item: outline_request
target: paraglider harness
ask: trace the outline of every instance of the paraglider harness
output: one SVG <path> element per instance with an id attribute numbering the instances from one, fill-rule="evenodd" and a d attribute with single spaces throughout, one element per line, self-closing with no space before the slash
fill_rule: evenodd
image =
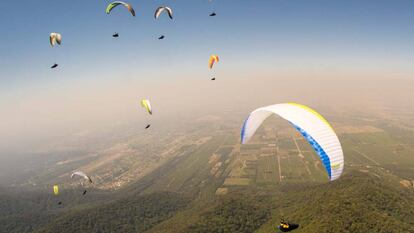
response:
<path id="1" fill-rule="evenodd" d="M 284 229 L 289 229 L 290 226 L 289 223 L 288 223 L 282 218 L 280 222 L 280 225 L 279 226 Z"/>
<path id="2" fill-rule="evenodd" d="M 300 226 L 297 224 L 291 224 L 285 221 L 284 218 L 282 218 L 278 227 L 279 230 L 283 232 L 288 232 L 298 228 Z"/>

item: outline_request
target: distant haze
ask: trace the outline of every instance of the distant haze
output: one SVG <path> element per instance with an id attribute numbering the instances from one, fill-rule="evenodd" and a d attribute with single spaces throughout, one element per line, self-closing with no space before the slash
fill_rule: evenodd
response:
<path id="1" fill-rule="evenodd" d="M 252 74 L 236 76 L 222 75 L 213 82 L 207 76 L 203 79 L 195 77 L 174 78 L 174 80 L 138 82 L 132 81 L 82 85 L 45 90 L 34 90 L 30 96 L 24 94 L 13 102 L 4 104 L 0 111 L 2 118 L 0 126 L 1 138 L 1 148 L 5 151 L 21 150 L 26 151 L 38 143 L 45 143 L 50 140 L 72 135 L 90 130 L 112 128 L 118 125 L 133 124 L 142 124 L 147 117 L 139 104 L 139 98 L 149 98 L 152 102 L 155 114 L 150 118 L 156 121 L 176 121 L 182 123 L 186 120 L 195 117 L 210 114 L 225 118 L 233 115 L 234 119 L 239 118 L 240 124 L 252 109 L 271 104 L 285 102 L 299 102 L 315 108 L 320 107 L 328 107 L 370 111 L 371 108 L 396 106 L 394 107 L 413 109 L 409 106 L 414 100 L 413 81 L 399 76 L 387 77 L 364 75 L 360 77 L 351 74 L 345 75 L 330 75 L 326 77 L 322 74 L 296 75 L 282 74 L 278 75 Z"/>
<path id="2" fill-rule="evenodd" d="M 104 13 L 106 2 L 60 1 L 43 4 L 29 0 L 16 3 L 0 16 L 0 24 L 6 33 L 0 37 L 0 117 L 0 158 L 22 151 L 28 152 L 56 140 L 98 129 L 114 128 L 118 125 L 142 124 L 146 117 L 139 104 L 140 97 L 152 100 L 154 111 L 153 119 L 161 124 L 164 120 L 182 122 L 188 118 L 209 114 L 223 117 L 234 116 L 241 123 L 250 111 L 261 106 L 288 101 L 303 103 L 315 108 L 344 108 L 369 110 L 369 106 L 397 106 L 402 109 L 410 109 L 414 100 L 413 65 L 414 54 L 413 1 L 407 1 L 259 1 L 203 1 L 166 1 L 174 10 L 174 21 L 165 18 L 155 21 L 151 15 L 160 2 L 131 1 L 137 12 L 135 19 L 118 8 L 112 16 Z M 52 49 L 48 43 L 48 33 L 59 30 L 63 36 L 63 45 Z M 208 57 L 214 53 L 220 55 L 220 61 L 212 71 L 207 68 Z M 49 68 L 56 60 L 60 65 L 54 71 Z M 118 39 L 110 37 L 115 31 L 121 33 Z M 218 12 L 216 17 L 207 17 L 211 11 Z M 155 38 L 164 33 L 165 39 L 160 41 Z M 50 15 L 58 15 L 59 19 L 50 20 Z"/>

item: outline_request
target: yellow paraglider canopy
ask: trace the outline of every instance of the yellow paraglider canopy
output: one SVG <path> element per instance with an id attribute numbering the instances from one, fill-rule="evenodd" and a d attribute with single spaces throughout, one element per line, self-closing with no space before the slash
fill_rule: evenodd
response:
<path id="1" fill-rule="evenodd" d="M 152 108 L 149 100 L 145 99 L 142 99 L 140 102 L 142 107 L 145 108 L 148 113 L 152 115 Z"/>
<path id="2" fill-rule="evenodd" d="M 54 185 L 53 187 L 53 191 L 55 195 L 58 195 L 59 193 L 59 186 L 58 185 Z"/>
<path id="3" fill-rule="evenodd" d="M 218 55 L 211 55 L 209 60 L 209 64 L 208 65 L 210 69 L 212 69 L 214 64 L 218 62 L 219 62 L 219 58 Z"/>

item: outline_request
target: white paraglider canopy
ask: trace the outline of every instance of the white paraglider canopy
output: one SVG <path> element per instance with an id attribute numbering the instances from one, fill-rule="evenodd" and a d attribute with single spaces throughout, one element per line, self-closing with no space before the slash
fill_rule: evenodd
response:
<path id="1" fill-rule="evenodd" d="M 248 142 L 266 118 L 274 114 L 278 115 L 288 121 L 297 129 L 313 148 L 320 158 L 328 174 L 331 181 L 339 178 L 343 171 L 344 164 L 344 160 L 342 148 L 338 138 L 331 126 L 319 113 L 308 107 L 300 104 L 292 103 L 282 103 L 259 108 L 250 113 L 248 117 L 245 121 L 241 131 L 241 143 L 244 144 Z"/>

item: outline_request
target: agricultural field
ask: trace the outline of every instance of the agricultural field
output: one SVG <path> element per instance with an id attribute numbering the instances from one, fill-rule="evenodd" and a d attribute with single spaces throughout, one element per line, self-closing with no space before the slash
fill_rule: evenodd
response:
<path id="1" fill-rule="evenodd" d="M 335 126 L 339 128 L 338 135 L 343 145 L 346 163 L 343 181 L 329 183 L 327 174 L 319 158 L 308 143 L 290 125 L 276 120 L 272 119 L 260 128 L 254 138 L 245 146 L 238 143 L 222 145 L 213 139 L 209 141 L 196 152 L 183 161 L 184 169 L 188 169 L 186 164 L 198 157 L 199 163 L 192 163 L 193 171 L 187 170 L 190 174 L 203 174 L 203 181 L 198 180 L 198 198 L 192 204 L 192 208 L 184 211 L 154 228 L 149 232 L 169 232 L 172 226 L 182 225 L 176 232 L 188 232 L 187 225 L 191 226 L 204 219 L 205 213 L 210 211 L 217 201 L 239 199 L 248 204 L 245 196 L 237 197 L 241 193 L 251 197 L 260 193 L 266 193 L 265 197 L 259 197 L 259 203 L 262 198 L 271 198 L 270 203 L 278 210 L 269 215 L 273 216 L 260 228 L 259 232 L 270 232 L 281 217 L 281 212 L 294 219 L 308 219 L 304 212 L 313 212 L 309 209 L 305 211 L 300 210 L 307 204 L 307 189 L 313 190 L 320 195 L 318 187 L 334 192 L 339 187 L 331 187 L 336 183 L 352 198 L 357 198 L 352 189 L 358 187 L 368 187 L 375 190 L 377 184 L 358 184 L 365 179 L 365 175 L 371 179 L 383 179 L 390 187 L 408 190 L 413 190 L 412 167 L 403 163 L 411 164 L 414 160 L 412 147 L 400 141 L 386 129 L 382 129 L 375 125 L 369 125 L 353 128 L 344 123 L 335 122 Z M 176 173 L 169 173 L 167 180 L 174 180 L 184 175 Z M 393 152 L 397 154 L 399 150 L 404 152 L 393 159 Z M 203 171 L 206 164 L 210 170 L 209 174 L 206 169 L 203 173 L 197 171 Z M 212 145 L 216 150 L 204 150 Z M 352 180 L 355 175 L 363 180 Z M 181 188 L 189 184 L 178 183 Z M 287 206 L 297 206 L 293 209 L 286 208 Z M 233 208 L 244 208 L 238 204 Z M 226 157 L 219 151 L 226 151 Z M 206 222 L 210 226 L 214 226 L 212 222 Z M 348 190 L 347 182 L 352 183 Z M 297 232 L 308 232 L 305 229 Z M 262 211 L 267 211 L 266 206 Z M 215 164 L 219 164 L 218 170 Z M 223 210 L 217 210 L 216 214 Z M 210 198 L 199 198 L 208 196 Z M 281 128 L 276 129 L 275 125 Z M 192 176 L 191 180 L 196 179 Z"/>
<path id="2" fill-rule="evenodd" d="M 268 232 L 275 227 L 282 214 L 305 224 L 310 224 L 307 214 L 318 210 L 306 209 L 309 205 L 320 205 L 320 198 L 326 198 L 321 190 L 333 193 L 329 206 L 336 205 L 335 199 L 339 193 L 346 193 L 347 197 L 355 199 L 359 204 L 366 203 L 357 193 L 363 192 L 367 186 L 379 197 L 374 205 L 383 206 L 382 192 L 394 195 L 402 190 L 409 193 L 414 191 L 413 163 L 414 145 L 398 136 L 394 132 L 401 132 L 409 136 L 407 128 L 402 129 L 394 125 L 386 125 L 382 129 L 375 121 L 371 124 L 354 118 L 361 127 L 350 127 L 348 123 L 337 120 L 333 125 L 337 132 L 344 150 L 345 160 L 345 171 L 342 178 L 334 182 L 328 182 L 328 176 L 318 156 L 300 134 L 287 123 L 280 119 L 270 118 L 257 132 L 250 142 L 244 145 L 239 144 L 239 129 L 235 127 L 217 127 L 215 135 L 210 133 L 211 129 L 202 125 L 195 130 L 191 130 L 187 135 L 180 131 L 162 136 L 157 134 L 143 141 L 137 136 L 123 142 L 110 145 L 84 166 L 85 169 L 93 169 L 97 185 L 91 189 L 86 199 L 71 199 L 71 194 L 79 192 L 73 189 L 66 191 L 66 185 L 62 185 L 66 204 L 75 208 L 86 208 L 85 216 L 94 216 L 98 219 L 107 215 L 96 209 L 95 205 L 104 204 L 100 207 L 104 210 L 129 211 L 118 206 L 127 206 L 132 202 L 155 211 L 165 210 L 167 214 L 156 221 L 163 221 L 140 227 L 152 227 L 148 232 L 175 232 L 179 233 L 192 232 L 195 228 L 204 233 L 203 225 L 211 227 L 221 224 L 222 219 L 228 219 L 228 223 L 241 220 L 233 219 L 233 210 L 248 219 L 255 219 L 257 232 Z M 151 199 L 153 195 L 170 197 L 171 203 L 159 203 Z M 61 221 L 71 223 L 73 217 L 59 214 Z M 314 193 L 317 198 L 308 200 L 308 192 Z M 65 161 L 63 166 L 73 163 L 82 163 L 82 161 Z M 105 177 L 112 177 L 113 182 L 105 183 Z M 64 208 L 64 213 L 73 213 L 71 208 Z M 348 219 L 353 216 L 345 214 L 340 219 Z M 144 204 L 151 200 L 155 202 L 149 206 Z M 304 229 L 297 232 L 313 232 Z M 174 209 L 166 208 L 173 203 Z M 377 186 L 384 183 L 385 189 Z M 309 225 L 313 229 L 320 228 Z"/>
<path id="3" fill-rule="evenodd" d="M 276 186 L 282 184 L 323 183 L 328 181 L 328 177 L 318 156 L 302 136 L 287 124 L 275 119 L 271 119 L 262 126 L 251 141 L 246 145 L 238 146 L 234 145 L 234 154 L 229 165 L 230 171 L 223 184 L 220 188 L 227 188 L 231 190 L 232 187 L 251 185 L 256 186 Z M 334 122 L 338 129 L 337 132 L 343 147 L 345 156 L 345 171 L 353 167 L 357 167 L 361 170 L 375 173 L 379 168 L 395 175 L 403 179 L 413 180 L 414 174 L 414 144 L 410 144 L 400 140 L 393 134 L 397 129 L 386 128 L 382 129 L 374 125 L 362 125 L 354 127 L 344 123 Z M 275 125 L 280 128 L 275 129 Z"/>
<path id="4" fill-rule="evenodd" d="M 224 195 L 235 190 L 251 187 L 258 187 L 277 188 L 282 185 L 309 184 L 322 184 L 328 182 L 328 176 L 318 156 L 300 134 L 287 123 L 280 119 L 269 118 L 248 144 L 240 145 L 236 128 L 229 128 L 212 137 L 202 137 L 204 129 L 198 132 L 200 139 L 194 140 L 190 150 L 182 152 L 180 159 L 168 165 L 163 171 L 164 175 L 146 189 L 145 194 L 157 191 L 194 192 L 209 196 L 214 195 Z M 387 128 L 382 129 L 374 123 L 368 124 L 362 120 L 354 119 L 358 126 L 351 126 L 347 123 L 336 121 L 333 126 L 336 130 L 343 147 L 345 156 L 345 171 L 355 169 L 365 172 L 384 175 L 389 174 L 397 181 L 408 180 L 414 180 L 413 170 L 414 160 L 414 145 L 402 141 L 391 133 L 399 129 Z"/>

